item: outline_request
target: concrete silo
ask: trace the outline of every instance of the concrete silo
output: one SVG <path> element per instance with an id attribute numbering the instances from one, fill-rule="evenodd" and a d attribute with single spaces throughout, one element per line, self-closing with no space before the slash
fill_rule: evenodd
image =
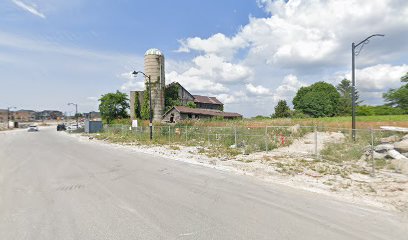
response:
<path id="1" fill-rule="evenodd" d="M 165 67 L 164 69 L 165 63 L 164 56 L 160 50 L 156 49 L 150 49 L 146 51 L 144 58 L 144 71 L 146 75 L 150 76 L 151 80 L 151 91 L 152 103 L 153 121 L 161 121 L 164 113 L 165 105 L 164 101 L 165 81 Z M 148 79 L 146 79 L 146 86 L 148 86 Z"/>

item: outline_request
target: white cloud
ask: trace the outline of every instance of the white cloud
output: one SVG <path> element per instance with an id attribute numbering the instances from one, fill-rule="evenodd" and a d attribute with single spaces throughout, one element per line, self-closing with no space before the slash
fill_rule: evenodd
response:
<path id="1" fill-rule="evenodd" d="M 260 85 L 256 86 L 251 83 L 245 85 L 249 93 L 256 95 L 271 95 L 271 90 Z"/>
<path id="2" fill-rule="evenodd" d="M 133 91 L 140 91 L 145 89 L 145 86 L 144 79 L 140 77 L 136 78 L 132 73 L 133 72 L 124 72 L 126 73 L 122 73 L 118 76 L 119 78 L 120 79 L 125 81 L 125 83 L 121 85 L 121 90 L 126 92 Z"/>
<path id="3" fill-rule="evenodd" d="M 225 104 L 240 104 L 238 103 L 248 102 L 249 98 L 244 91 L 236 91 L 238 92 L 234 92 L 231 94 L 219 94 L 215 96 L 219 99 L 219 100 Z"/>
<path id="4" fill-rule="evenodd" d="M 179 52 L 187 52 L 199 54 L 193 58 L 194 66 L 180 74 L 184 77 L 194 77 L 198 80 L 204 79 L 216 84 L 228 85 L 229 89 L 220 96 L 230 102 L 237 102 L 236 92 L 243 90 L 265 106 L 280 99 L 291 101 L 297 90 L 302 86 L 319 81 L 327 81 L 336 77 L 338 72 L 347 72 L 350 67 L 351 42 L 357 42 L 374 33 L 383 33 L 387 37 L 372 39 L 357 58 L 357 67 L 366 70 L 357 73 L 358 85 L 360 92 L 386 91 L 387 88 L 398 86 L 398 75 L 405 69 L 401 64 L 407 59 L 408 45 L 404 44 L 408 36 L 408 31 L 401 31 L 408 28 L 408 2 L 404 0 L 350 0 L 346 1 L 334 0 L 321 1 L 281 0 L 258 0 L 258 3 L 270 16 L 260 18 L 250 17 L 248 23 L 240 28 L 237 33 L 230 36 L 220 33 L 215 34 L 207 38 L 191 37 L 181 41 Z M 381 101 L 381 94 L 365 95 L 362 92 L 361 97 L 367 97 L 368 103 Z M 254 112 L 249 103 L 244 111 Z M 296 76 L 301 76 L 302 82 L 298 80 Z M 227 64 L 232 64 L 231 71 Z M 378 100 L 373 100 L 375 95 Z M 395 67 L 400 64 L 401 68 Z"/>
<path id="5" fill-rule="evenodd" d="M 378 39 L 385 46 L 385 40 L 389 43 L 395 39 L 408 39 L 408 32 L 399 30 L 408 28 L 408 2 L 400 0 L 358 0 L 340 1 L 336 0 L 320 1 L 302 1 L 298 0 L 282 1 L 262 0 L 258 2 L 273 16 L 265 18 L 250 18 L 250 22 L 241 29 L 238 33 L 231 37 L 227 37 L 219 33 L 212 36 L 207 39 L 195 38 L 190 38 L 181 41 L 181 48 L 188 51 L 192 50 L 219 55 L 228 58 L 238 49 L 246 48 L 250 51 L 247 60 L 256 63 L 265 62 L 285 67 L 298 69 L 313 66 L 337 66 L 349 63 L 349 50 L 351 42 L 361 40 L 368 35 L 374 33 L 384 33 L 388 36 L 388 40 Z M 377 60 L 389 58 L 391 54 L 388 48 L 400 50 L 397 46 L 387 45 L 387 47 L 377 48 L 371 52 L 377 54 Z M 368 53 L 360 58 L 359 62 L 372 64 L 372 56 Z"/>
<path id="6" fill-rule="evenodd" d="M 141 91 L 145 89 L 145 85 L 144 82 L 136 81 L 128 80 L 130 81 L 126 81 L 121 87 L 121 90 L 125 92 L 134 91 Z"/>
<path id="7" fill-rule="evenodd" d="M 408 72 L 408 65 L 405 64 L 396 66 L 388 64 L 379 64 L 361 69 L 356 69 L 356 86 L 360 91 L 373 92 L 381 91 L 384 92 L 391 88 L 398 88 L 401 84 L 400 78 Z M 337 80 L 339 81 L 345 78 L 351 80 L 351 73 L 349 72 L 345 74 L 338 74 Z"/>
<path id="8" fill-rule="evenodd" d="M 225 59 L 214 54 L 206 54 L 204 55 L 200 55 L 193 59 L 189 66 L 185 64 L 174 64 L 174 63 L 167 68 L 166 81 L 167 83 L 174 82 L 179 82 L 195 95 L 195 93 L 206 94 L 216 94 L 227 93 L 231 89 L 226 85 L 232 85 L 237 84 L 251 80 L 253 72 L 250 68 L 239 63 L 232 63 L 225 60 Z"/>
<path id="9" fill-rule="evenodd" d="M 30 13 L 44 19 L 46 18 L 46 16 L 36 8 L 36 6 L 25 3 L 23 1 L 17 0 L 12 0 L 12 2 L 22 9 L 29 12 Z"/>
<path id="10" fill-rule="evenodd" d="M 291 100 L 295 95 L 299 88 L 303 87 L 301 86 L 306 86 L 306 84 L 299 81 L 297 77 L 294 75 L 290 74 L 290 75 L 285 76 L 283 80 L 281 85 L 277 87 L 275 92 L 274 99 L 276 102 L 280 100 L 284 100 L 291 101 Z"/>
<path id="11" fill-rule="evenodd" d="M 226 57 L 231 57 L 238 49 L 247 47 L 248 42 L 243 39 L 239 36 L 232 38 L 227 38 L 224 34 L 218 33 L 206 39 L 198 38 L 199 37 L 190 38 L 183 40 L 179 41 L 181 45 L 178 52 L 190 52 L 190 50 L 201 51 L 205 53 L 214 54 L 219 54 Z"/>
<path id="12" fill-rule="evenodd" d="M 195 66 L 192 67 L 184 73 L 188 76 L 200 77 L 214 81 L 219 82 L 228 83 L 247 80 L 251 77 L 252 73 L 251 69 L 243 65 L 239 64 L 234 64 L 225 60 L 224 58 L 213 54 L 207 54 L 205 55 L 199 56 L 193 59 Z"/>
<path id="13" fill-rule="evenodd" d="M 180 74 L 174 71 L 166 74 L 166 83 L 178 82 L 185 87 L 189 91 L 193 94 L 217 94 L 224 93 L 230 90 L 222 84 L 214 82 L 208 79 L 196 76 L 190 71 Z"/>

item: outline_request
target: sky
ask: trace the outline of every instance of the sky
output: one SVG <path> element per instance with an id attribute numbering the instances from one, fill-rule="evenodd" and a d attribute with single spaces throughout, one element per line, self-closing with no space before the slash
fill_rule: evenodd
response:
<path id="1" fill-rule="evenodd" d="M 225 110 L 242 113 L 246 117 L 272 114 L 277 102 L 282 99 L 287 100 L 289 104 L 299 88 L 322 80 L 336 85 L 344 78 L 350 79 L 351 65 L 351 42 L 357 43 L 372 34 L 380 33 L 386 36 L 373 38 L 364 47 L 356 58 L 356 77 L 357 87 L 364 104 L 383 105 L 382 92 L 401 86 L 400 77 L 408 71 L 408 0 L 260 0 L 174 0 L 170 1 L 148 0 L 52 0 L 0 0 L 0 108 L 14 107 L 33 110 L 56 109 L 70 114 L 75 110 L 66 104 L 70 102 L 78 103 L 80 112 L 98 111 L 98 98 L 103 94 L 119 90 L 127 93 L 131 90 L 141 90 L 144 81 L 141 77 L 133 78 L 129 73 L 135 70 L 143 70 L 143 57 L 146 49 L 157 48 L 164 53 L 166 61 L 166 83 L 178 81 L 193 94 L 215 96 L 225 103 Z"/>

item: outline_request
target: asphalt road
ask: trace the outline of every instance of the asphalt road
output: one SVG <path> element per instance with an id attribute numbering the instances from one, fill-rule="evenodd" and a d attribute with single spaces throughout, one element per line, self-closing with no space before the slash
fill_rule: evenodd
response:
<path id="1" fill-rule="evenodd" d="M 30 133 L 23 131 L 4 134 L 0 132 L 0 238 L 5 240 L 20 239 L 62 240 L 67 239 L 258 239 L 387 239 L 408 239 L 408 219 L 403 214 L 342 202 L 317 194 L 259 181 L 251 177 L 241 176 L 204 167 L 114 148 L 80 141 L 63 133 L 58 133 L 54 129 L 42 129 L 37 133 Z"/>

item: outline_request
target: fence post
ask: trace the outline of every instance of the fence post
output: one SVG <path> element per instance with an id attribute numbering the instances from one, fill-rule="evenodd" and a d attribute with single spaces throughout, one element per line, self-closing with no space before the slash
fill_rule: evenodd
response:
<path id="1" fill-rule="evenodd" d="M 208 139 L 208 146 L 210 146 L 210 127 L 207 127 L 207 133 L 208 137 L 207 135 Z"/>
<path id="2" fill-rule="evenodd" d="M 314 150 L 316 159 L 318 159 L 318 139 L 317 126 L 314 126 L 314 136 L 315 148 Z"/>
<path id="3" fill-rule="evenodd" d="M 235 147 L 237 148 L 238 147 L 237 144 L 237 130 L 235 126 L 234 128 L 234 139 Z"/>
<path id="4" fill-rule="evenodd" d="M 371 142 L 371 151 L 370 151 L 372 166 L 372 172 L 371 174 L 374 178 L 375 174 L 375 168 L 374 153 L 374 133 L 372 128 L 370 128 Z"/>
<path id="5" fill-rule="evenodd" d="M 268 151 L 268 144 L 267 129 L 268 128 L 266 125 L 265 130 L 265 149 L 267 153 Z"/>
<path id="6" fill-rule="evenodd" d="M 168 129 L 168 136 L 169 144 L 171 144 L 171 132 L 170 134 L 171 130 L 171 126 L 169 124 Z"/>
<path id="7" fill-rule="evenodd" d="M 186 144 L 188 141 L 188 126 L 185 126 L 185 130 Z"/>

